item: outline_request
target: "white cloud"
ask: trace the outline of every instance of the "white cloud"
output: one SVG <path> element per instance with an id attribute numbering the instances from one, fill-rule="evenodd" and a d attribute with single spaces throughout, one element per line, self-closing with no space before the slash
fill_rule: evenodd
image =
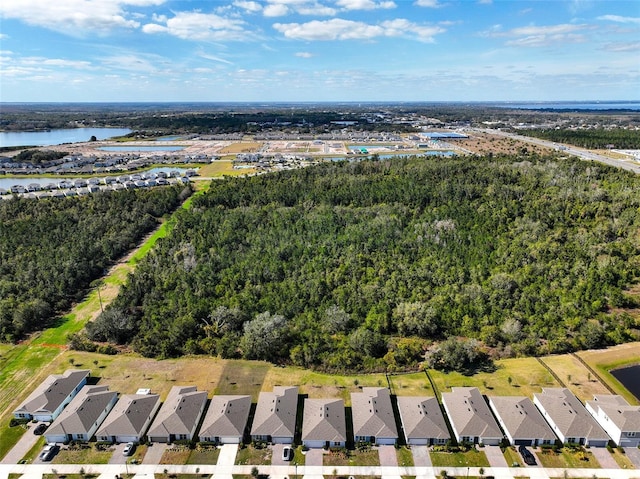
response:
<path id="1" fill-rule="evenodd" d="M 217 56 L 212 55 L 203 53 L 201 53 L 198 55 L 202 58 L 213 61 L 228 64 L 233 64 L 232 62 Z"/>
<path id="2" fill-rule="evenodd" d="M 505 42 L 509 46 L 530 47 L 541 47 L 555 44 L 570 43 L 581 43 L 587 40 L 585 36 L 579 32 L 589 28 L 586 24 L 559 24 L 558 25 L 542 26 L 529 25 L 529 26 L 515 28 L 510 30 L 502 30 L 502 25 L 495 25 L 488 30 L 481 33 L 482 36 L 494 38 L 502 37 L 511 38 Z"/>
<path id="3" fill-rule="evenodd" d="M 377 25 L 336 18 L 325 21 L 313 21 L 301 24 L 297 23 L 284 24 L 278 23 L 273 25 L 275 29 L 282 33 L 285 37 L 294 39 L 328 41 L 335 40 L 351 40 L 355 39 L 364 40 L 373 39 L 377 37 L 403 37 L 416 38 L 421 41 L 432 42 L 434 36 L 445 31 L 439 27 L 415 24 L 405 19 L 397 19 L 383 22 Z"/>
<path id="4" fill-rule="evenodd" d="M 617 15 L 606 15 L 597 17 L 598 20 L 602 20 L 615 22 L 620 23 L 629 23 L 640 24 L 640 17 L 625 17 Z"/>
<path id="5" fill-rule="evenodd" d="M 396 8 L 397 5 L 391 0 L 376 1 L 372 0 L 337 0 L 336 5 L 346 10 L 364 10 L 385 9 L 389 9 Z"/>
<path id="6" fill-rule="evenodd" d="M 294 13 L 313 16 L 332 16 L 337 13 L 337 9 L 321 4 L 314 0 L 268 0 L 268 3 L 264 6 L 263 13 L 265 17 L 279 17 Z"/>
<path id="7" fill-rule="evenodd" d="M 297 57 L 304 58 L 312 58 L 314 55 L 312 53 L 308 52 L 298 52 L 294 55 Z"/>
<path id="8" fill-rule="evenodd" d="M 142 29 L 145 33 L 151 34 L 164 33 L 186 40 L 207 41 L 242 40 L 247 39 L 251 34 L 244 29 L 245 22 L 241 20 L 223 17 L 212 13 L 208 14 L 197 12 L 177 12 L 175 16 L 166 20 L 165 25 L 161 25 L 157 23 L 152 23 L 144 25 Z"/>
<path id="9" fill-rule="evenodd" d="M 265 6 L 263 12 L 265 17 L 276 17 L 283 16 L 287 15 L 290 11 L 289 7 L 284 4 L 271 4 Z"/>
<path id="10" fill-rule="evenodd" d="M 115 28 L 139 28 L 139 22 L 133 19 L 133 14 L 126 12 L 126 7 L 142 7 L 162 4 L 166 0 L 20 0 L 5 0 L 0 5 L 0 17 L 18 19 L 28 24 L 39 26 L 76 36 L 89 32 L 106 33 Z"/>
<path id="11" fill-rule="evenodd" d="M 0 40 L 5 40 L 9 38 L 9 35 L 1 33 L 0 34 Z"/>
<path id="12" fill-rule="evenodd" d="M 603 49 L 607 51 L 614 52 L 632 52 L 636 53 L 640 51 L 640 42 L 628 42 L 624 43 L 611 43 L 604 46 Z"/>
<path id="13" fill-rule="evenodd" d="M 237 0 L 232 4 L 237 7 L 252 13 L 260 12 L 262 10 L 262 6 L 258 2 L 245 0 Z"/>
<path id="14" fill-rule="evenodd" d="M 438 2 L 438 0 L 416 0 L 414 4 L 415 5 L 421 7 L 434 8 L 438 8 L 442 6 Z"/>

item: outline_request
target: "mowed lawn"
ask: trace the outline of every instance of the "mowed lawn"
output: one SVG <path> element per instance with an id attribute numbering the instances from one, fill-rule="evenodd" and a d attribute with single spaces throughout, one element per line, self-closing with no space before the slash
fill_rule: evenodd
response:
<path id="1" fill-rule="evenodd" d="M 568 388 L 582 401 L 591 400 L 595 394 L 610 394 L 606 387 L 576 358 L 572 355 L 568 354 L 558 355 L 547 356 L 542 359 L 554 372 L 564 384 Z"/>
<path id="2" fill-rule="evenodd" d="M 199 176 L 207 178 L 214 178 L 226 176 L 240 176 L 250 174 L 255 172 L 254 168 L 233 169 L 233 160 L 227 159 L 221 159 L 200 167 L 198 171 Z M 199 180 L 196 176 L 194 180 Z"/>
<path id="3" fill-rule="evenodd" d="M 467 376 L 457 372 L 445 373 L 433 370 L 429 370 L 430 375 L 435 383 L 439 393 L 450 392 L 452 387 L 478 387 L 482 394 L 500 396 L 525 396 L 532 397 L 533 393 L 541 392 L 542 388 L 549 387 L 561 387 L 550 373 L 534 358 L 515 358 L 496 361 L 496 370 L 492 372 L 479 372 L 472 376 Z"/>

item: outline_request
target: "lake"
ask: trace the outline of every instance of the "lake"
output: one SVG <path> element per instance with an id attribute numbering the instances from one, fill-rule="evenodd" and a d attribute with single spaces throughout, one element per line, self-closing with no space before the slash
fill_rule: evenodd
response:
<path id="1" fill-rule="evenodd" d="M 122 128 L 76 128 L 74 129 L 59 129 L 47 131 L 23 132 L 0 132 L 0 147 L 23 146 L 42 146 L 57 145 L 65 143 L 86 142 L 93 136 L 100 140 L 125 135 L 133 130 Z"/>
<path id="2" fill-rule="evenodd" d="M 618 381 L 640 401 L 640 365 L 633 366 L 612 370 L 610 372 Z"/>

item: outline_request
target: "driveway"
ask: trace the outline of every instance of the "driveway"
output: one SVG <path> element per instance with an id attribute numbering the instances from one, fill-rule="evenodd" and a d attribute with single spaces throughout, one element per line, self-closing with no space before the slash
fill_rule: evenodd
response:
<path id="1" fill-rule="evenodd" d="M 232 466 L 235 464 L 235 460 L 239 446 L 238 444 L 225 444 L 220 447 L 220 452 L 218 457 L 217 466 L 225 467 L 226 466 Z"/>
<path id="2" fill-rule="evenodd" d="M 503 454 L 499 446 L 486 446 L 480 450 L 485 452 L 486 456 L 491 467 L 509 467 Z"/>
<path id="3" fill-rule="evenodd" d="M 413 455 L 414 463 L 415 467 L 432 467 L 432 463 L 431 458 L 429 452 L 429 446 L 420 446 L 412 445 L 411 450 Z"/>
<path id="4" fill-rule="evenodd" d="M 17 464 L 36 443 L 41 436 L 34 435 L 33 430 L 37 425 L 33 423 L 28 423 L 29 428 L 20 438 L 16 444 L 5 456 L 0 463 L 5 464 Z"/>
<path id="5" fill-rule="evenodd" d="M 323 466 L 323 459 L 324 449 L 309 449 L 305 455 L 305 466 Z"/>
<path id="6" fill-rule="evenodd" d="M 387 445 L 382 445 L 378 447 L 378 452 L 379 456 L 380 466 L 387 467 L 398 467 L 397 456 L 395 446 Z"/>
<path id="7" fill-rule="evenodd" d="M 125 464 L 129 458 L 123 454 L 124 446 L 125 448 L 126 443 L 122 443 L 118 444 L 113 444 L 110 448 L 113 452 L 109 460 L 108 464 Z"/>
<path id="8" fill-rule="evenodd" d="M 625 447 L 624 450 L 627 457 L 629 458 L 636 468 L 640 469 L 640 450 L 636 447 Z"/>
<path id="9" fill-rule="evenodd" d="M 142 464 L 159 464 L 163 454 L 170 445 L 163 443 L 149 443 L 147 450 L 144 457 L 143 456 Z"/>
<path id="10" fill-rule="evenodd" d="M 292 447 L 291 445 L 279 444 L 274 444 L 271 446 L 272 450 L 272 456 L 271 465 L 288 465 L 292 462 L 283 460 L 282 455 L 284 447 Z"/>
<path id="11" fill-rule="evenodd" d="M 591 447 L 589 450 L 593 455 L 596 459 L 602 468 L 607 469 L 620 469 L 618 464 L 613 457 L 611 453 L 609 453 L 607 449 L 603 447 Z"/>

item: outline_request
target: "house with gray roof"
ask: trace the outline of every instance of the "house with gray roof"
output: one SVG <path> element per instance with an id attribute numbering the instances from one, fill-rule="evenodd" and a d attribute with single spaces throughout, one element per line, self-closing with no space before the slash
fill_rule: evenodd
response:
<path id="1" fill-rule="evenodd" d="M 586 402 L 586 409 L 617 445 L 623 447 L 636 447 L 640 446 L 640 406 L 631 406 L 622 396 L 616 395 L 594 395 L 594 400 Z"/>
<path id="2" fill-rule="evenodd" d="M 296 419 L 298 399 L 298 387 L 291 387 L 275 386 L 272 392 L 260 392 L 251 431 L 251 439 L 255 441 L 263 441 L 284 444 L 289 444 L 293 443 L 295 432 Z"/>
<path id="3" fill-rule="evenodd" d="M 352 414 L 354 437 L 355 442 L 367 442 L 379 445 L 395 445 L 398 439 L 398 434 L 389 391 L 387 388 L 364 387 L 360 393 L 351 393 Z"/>
<path id="4" fill-rule="evenodd" d="M 535 393 L 533 401 L 560 440 L 564 443 L 575 443 L 589 446 L 602 447 L 606 446 L 610 438 L 604 429 L 595 421 L 575 395 L 566 388 L 544 388 L 541 393 Z"/>
<path id="5" fill-rule="evenodd" d="M 414 445 L 423 445 L 446 444 L 451 438 L 451 436 L 437 398 L 433 397 L 421 397 L 397 396 L 397 402 L 400 416 L 407 444 Z"/>
<path id="6" fill-rule="evenodd" d="M 221 444 L 238 444 L 243 441 L 251 408 L 251 397 L 247 395 L 217 395 L 212 398 L 208 409 L 203 421 L 199 436 L 200 441 L 220 443 Z"/>
<path id="7" fill-rule="evenodd" d="M 75 396 L 86 383 L 90 374 L 90 370 L 67 370 L 63 375 L 51 375 L 34 391 L 27 398 L 13 413 L 14 417 L 18 418 L 31 419 L 50 422 L 56 419 L 65 407 Z"/>
<path id="8" fill-rule="evenodd" d="M 58 442 L 79 441 L 88 442 L 116 403 L 118 396 L 116 392 L 109 391 L 108 386 L 85 386 L 80 391 L 46 431 L 45 436 L 47 442 Z"/>
<path id="9" fill-rule="evenodd" d="M 304 412 L 301 438 L 304 445 L 310 448 L 337 447 L 345 447 L 346 443 L 346 430 L 345 409 L 343 399 L 311 399 L 307 398 L 304 402 Z"/>
<path id="10" fill-rule="evenodd" d="M 97 441 L 112 442 L 116 443 L 129 442 L 139 443 L 144 436 L 153 418 L 157 412 L 160 405 L 160 397 L 156 394 L 131 394 L 127 395 L 123 395 L 101 425 L 96 433 Z"/>
<path id="11" fill-rule="evenodd" d="M 177 440 L 194 440 L 196 430 L 205 407 L 207 399 L 207 391 L 197 391 L 197 386 L 173 386 L 147 433 L 148 439 L 152 442 L 159 442 L 170 443 Z"/>
<path id="12" fill-rule="evenodd" d="M 442 394 L 442 400 L 445 411 L 450 421 L 457 442 L 464 442 L 479 443 L 487 445 L 498 445 L 504 436 L 478 388 L 472 387 L 453 387 L 451 392 Z"/>
<path id="13" fill-rule="evenodd" d="M 507 396 L 493 396 L 488 398 L 490 407 L 498 421 L 506 436 L 512 445 L 517 445 L 536 446 L 546 444 L 554 444 L 557 438 L 553 431 L 540 412 L 528 397 L 520 396 L 515 397 Z"/>

